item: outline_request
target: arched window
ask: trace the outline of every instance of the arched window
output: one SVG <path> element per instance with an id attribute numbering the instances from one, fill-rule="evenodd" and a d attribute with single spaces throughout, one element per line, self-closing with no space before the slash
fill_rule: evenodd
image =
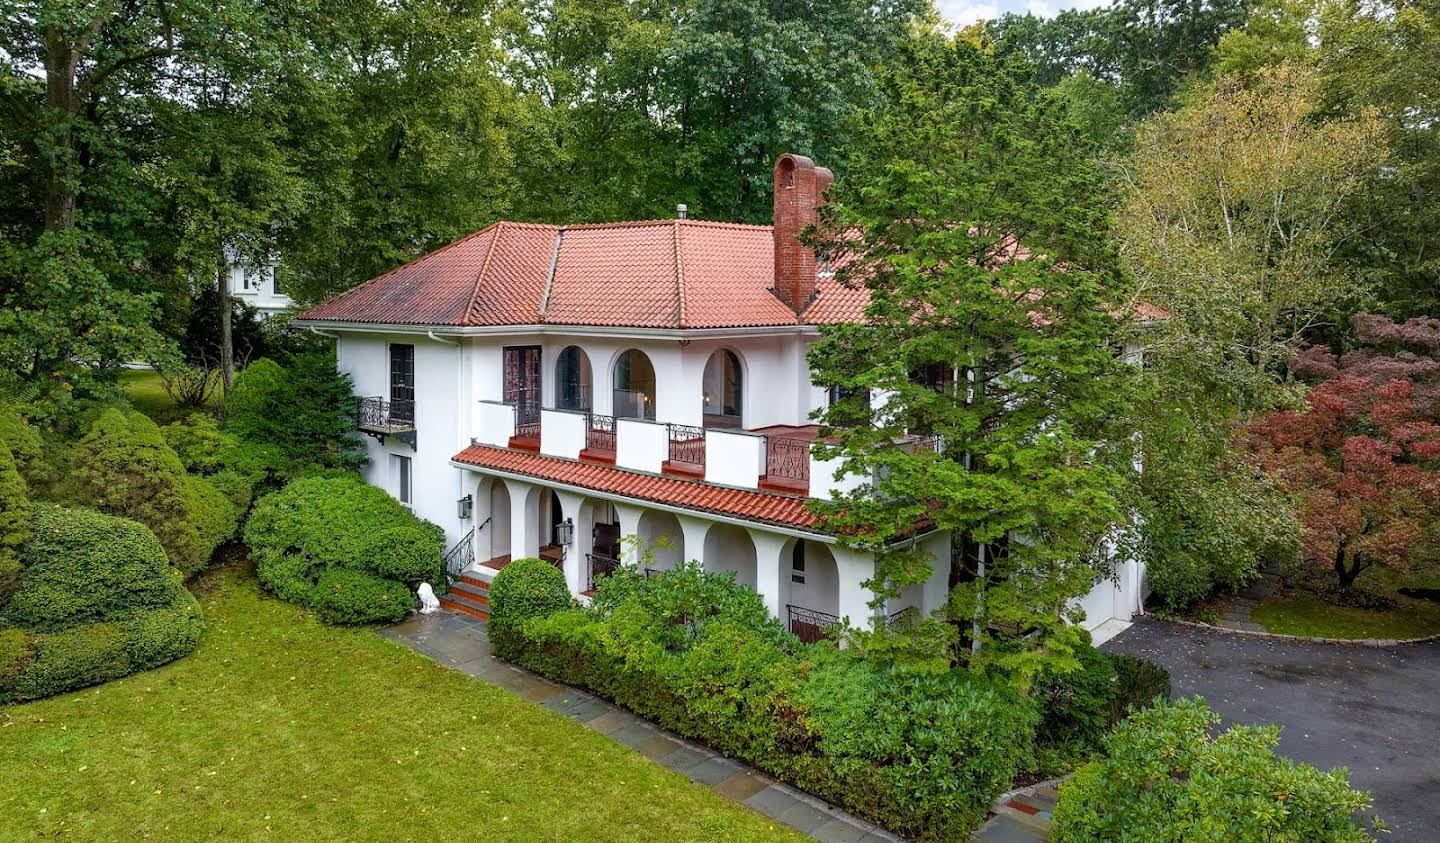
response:
<path id="1" fill-rule="evenodd" d="M 703 377 L 703 409 L 705 425 L 711 427 L 743 427 L 743 372 L 738 355 L 727 349 L 721 349 L 713 353 L 707 361 Z"/>
<path id="2" fill-rule="evenodd" d="M 577 346 L 569 346 L 559 353 L 556 366 L 556 392 L 555 407 L 562 409 L 588 412 L 592 409 L 591 386 L 592 382 L 590 362 L 585 352 Z"/>
<path id="3" fill-rule="evenodd" d="M 644 353 L 636 349 L 629 349 L 620 355 L 614 366 L 614 398 L 613 415 L 618 418 L 637 418 L 651 420 L 655 419 L 656 380 L 653 365 Z"/>

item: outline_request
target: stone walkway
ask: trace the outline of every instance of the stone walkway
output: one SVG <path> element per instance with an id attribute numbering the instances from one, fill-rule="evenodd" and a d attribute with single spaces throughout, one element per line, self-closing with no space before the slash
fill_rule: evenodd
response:
<path id="1" fill-rule="evenodd" d="M 548 680 L 492 657 L 484 622 L 462 615 L 443 612 L 427 617 L 415 617 L 383 630 L 381 634 L 434 659 L 553 710 L 641 753 L 645 756 L 708 787 L 725 798 L 742 803 L 798 831 L 826 843 L 896 841 L 901 839 L 814 797 L 779 782 L 750 767 L 666 731 L 644 719 L 595 696 Z M 993 837 L 979 838 L 996 843 L 1044 838 Z"/>
<path id="2" fill-rule="evenodd" d="M 1278 591 L 1280 584 L 1278 578 L 1266 575 L 1259 578 L 1251 583 L 1227 604 L 1225 612 L 1215 625 L 1225 628 L 1242 631 L 1265 632 L 1264 626 L 1252 620 L 1252 613 L 1259 602 L 1271 596 Z"/>

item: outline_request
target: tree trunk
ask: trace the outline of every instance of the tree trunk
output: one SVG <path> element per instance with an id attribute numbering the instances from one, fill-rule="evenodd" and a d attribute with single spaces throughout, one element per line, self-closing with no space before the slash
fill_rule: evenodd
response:
<path id="1" fill-rule="evenodd" d="M 75 190 L 71 172 L 74 142 L 73 123 L 76 115 L 75 86 L 78 52 L 55 27 L 47 27 L 44 33 L 45 47 L 46 97 L 47 110 L 58 122 L 50 142 L 54 146 L 41 152 L 50 160 L 46 191 L 46 229 L 54 232 L 74 228 Z"/>
<path id="2" fill-rule="evenodd" d="M 222 395 L 228 397 L 233 378 L 232 315 L 232 309 L 230 287 L 230 267 L 222 244 L 220 251 L 219 267 L 217 271 L 217 286 L 220 310 L 220 362 L 222 374 Z"/>
<path id="3" fill-rule="evenodd" d="M 1358 563 L 1353 565 L 1347 564 L 1347 542 L 1342 539 L 1338 545 L 1334 559 L 1334 568 L 1338 577 L 1341 590 L 1347 590 L 1352 587 L 1362 569 Z"/>

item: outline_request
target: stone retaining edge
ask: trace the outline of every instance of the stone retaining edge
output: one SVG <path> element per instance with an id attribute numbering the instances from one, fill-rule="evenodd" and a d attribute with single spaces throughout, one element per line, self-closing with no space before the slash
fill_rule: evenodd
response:
<path id="1" fill-rule="evenodd" d="M 1151 615 L 1148 616 L 1165 623 L 1169 623 L 1224 633 L 1305 643 L 1347 645 L 1382 648 L 1440 641 L 1440 633 L 1412 639 L 1350 639 L 1295 635 L 1236 629 L 1194 621 L 1176 618 L 1160 618 Z"/>

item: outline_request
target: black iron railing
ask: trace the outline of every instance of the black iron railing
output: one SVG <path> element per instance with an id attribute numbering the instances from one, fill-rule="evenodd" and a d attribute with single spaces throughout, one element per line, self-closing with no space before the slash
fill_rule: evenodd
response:
<path id="1" fill-rule="evenodd" d="M 936 453 L 940 453 L 942 449 L 942 440 L 940 434 L 913 434 L 906 438 L 906 447 L 912 452 L 930 451 Z"/>
<path id="2" fill-rule="evenodd" d="M 810 440 L 767 436 L 765 440 L 765 473 L 767 477 L 777 477 L 809 482 L 811 444 Z"/>
<path id="3" fill-rule="evenodd" d="M 676 424 L 666 424 L 669 442 L 668 457 L 669 461 L 698 465 L 705 465 L 705 432 L 703 428 Z"/>
<path id="4" fill-rule="evenodd" d="M 540 406 L 538 402 L 525 401 L 516 405 L 516 427 L 515 436 L 523 438 L 541 438 L 541 419 Z"/>
<path id="5" fill-rule="evenodd" d="M 357 410 L 357 428 L 366 429 L 392 431 L 412 430 L 414 426 L 414 400 L 389 401 L 379 396 L 360 398 Z"/>
<path id="6" fill-rule="evenodd" d="M 837 637 L 841 628 L 841 620 L 838 616 L 799 606 L 787 604 L 788 624 L 790 631 L 806 643 L 815 643 L 822 640 L 831 640 Z"/>
<path id="7" fill-rule="evenodd" d="M 907 628 L 914 624 L 919 617 L 919 613 L 915 606 L 909 606 L 889 614 L 886 619 L 887 626 L 892 629 L 900 629 Z"/>
<path id="8" fill-rule="evenodd" d="M 588 564 L 587 569 L 587 590 L 593 590 L 599 580 L 612 574 L 621 566 L 619 560 L 606 556 L 591 553 L 587 555 Z"/>
<path id="9" fill-rule="evenodd" d="M 587 414 L 585 449 L 593 451 L 614 453 L 616 449 L 616 426 L 615 417 L 593 414 Z"/>
<path id="10" fill-rule="evenodd" d="M 445 553 L 443 558 L 448 582 L 454 583 L 474 562 L 474 546 L 473 539 L 475 531 L 473 527 L 464 537 Z"/>

